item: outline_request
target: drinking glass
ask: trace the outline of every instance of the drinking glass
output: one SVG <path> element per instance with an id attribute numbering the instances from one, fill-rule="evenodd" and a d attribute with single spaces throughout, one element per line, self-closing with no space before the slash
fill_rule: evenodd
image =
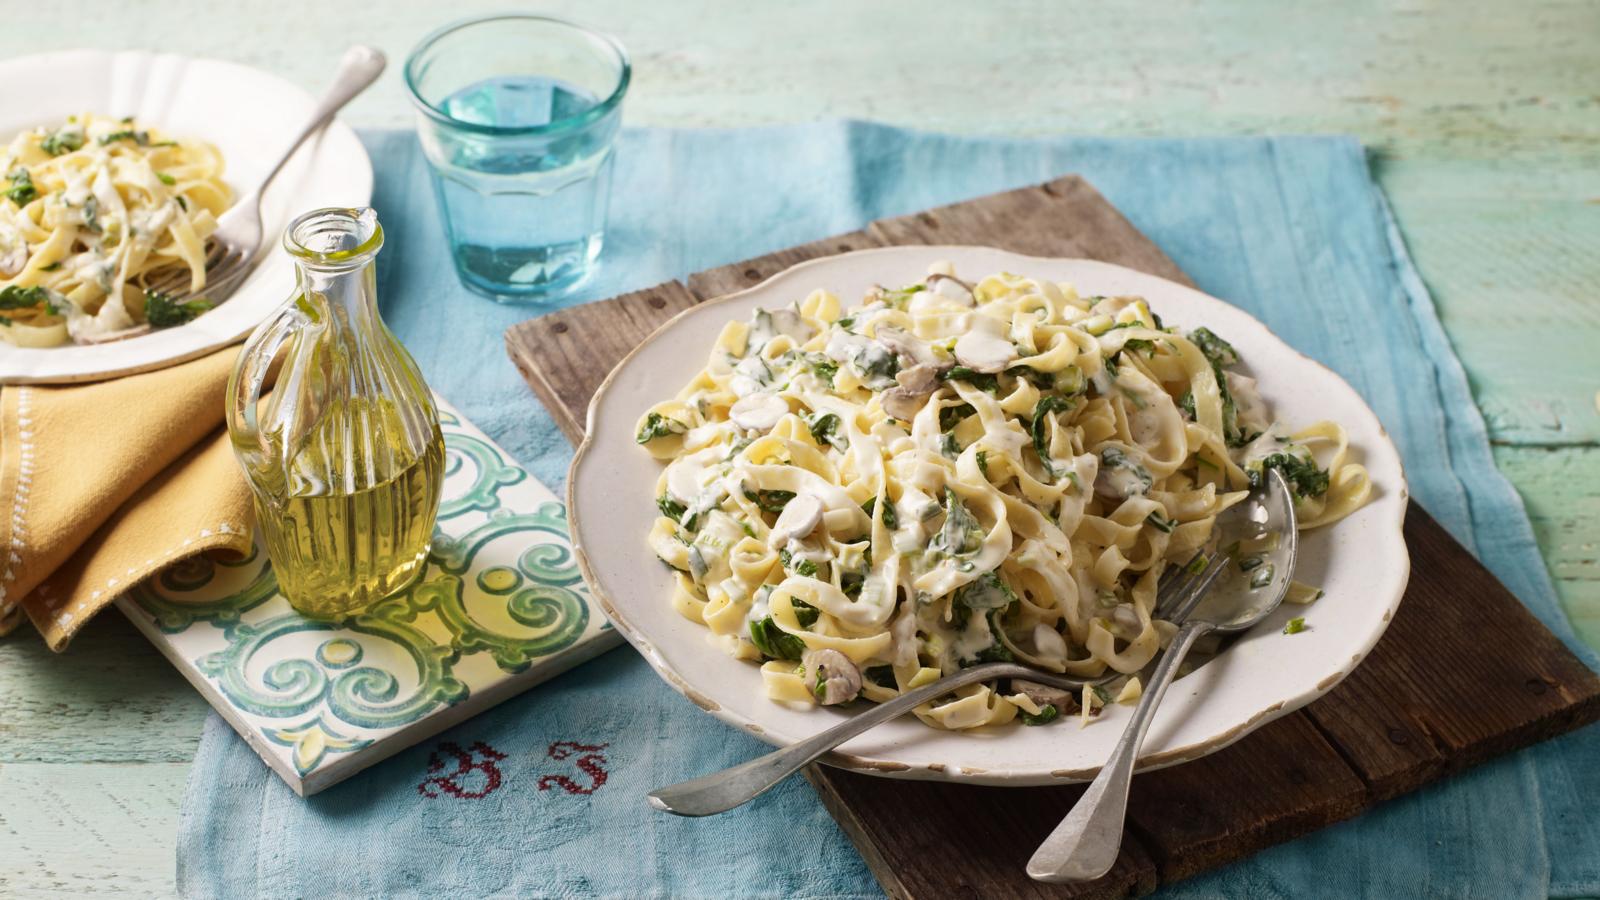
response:
<path id="1" fill-rule="evenodd" d="M 417 114 L 419 139 L 428 159 L 450 249 L 460 280 L 472 291 L 501 302 L 524 303 L 551 299 L 572 288 L 589 273 L 602 250 L 615 140 L 632 69 L 625 51 L 614 38 L 559 19 L 532 15 L 492 15 L 446 25 L 423 40 L 406 61 L 405 77 Z"/>

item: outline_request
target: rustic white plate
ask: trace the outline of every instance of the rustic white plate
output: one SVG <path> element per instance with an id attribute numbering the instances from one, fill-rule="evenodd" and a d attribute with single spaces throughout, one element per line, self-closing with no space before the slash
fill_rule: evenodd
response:
<path id="1" fill-rule="evenodd" d="M 1337 375 L 1289 347 L 1249 314 L 1193 289 L 1118 266 L 1087 260 L 1033 258 L 980 247 L 898 247 L 855 252 L 798 265 L 748 290 L 684 311 L 631 353 L 607 378 L 588 409 L 587 437 L 572 464 L 568 486 L 574 543 L 593 594 L 616 626 L 666 681 L 712 714 L 773 744 L 789 744 L 830 726 L 849 709 L 794 709 L 766 699 L 756 664 L 730 658 L 710 644 L 707 630 L 682 618 L 669 606 L 669 575 L 644 542 L 656 513 L 653 488 L 661 466 L 634 444 L 634 425 L 649 405 L 673 393 L 703 366 L 715 336 L 729 318 L 747 318 L 754 308 L 783 305 L 823 286 L 852 306 L 870 285 L 918 282 L 934 260 L 951 260 L 959 273 L 974 278 L 1003 270 L 1074 284 L 1082 294 L 1144 295 L 1168 324 L 1210 327 L 1233 343 L 1279 416 L 1291 425 L 1329 418 L 1343 424 L 1377 488 L 1370 504 L 1336 525 L 1302 535 L 1298 579 L 1325 587 L 1327 596 L 1307 607 L 1284 608 L 1213 661 L 1173 685 L 1151 727 L 1140 766 L 1152 768 L 1183 762 L 1215 751 L 1328 691 L 1359 663 L 1379 638 L 1400 601 L 1410 568 L 1401 528 L 1408 496 L 1401 461 L 1378 420 L 1354 390 Z M 1037 728 L 1009 727 L 976 734 L 935 730 L 908 716 L 849 741 L 827 763 L 896 777 L 1029 785 L 1087 780 L 1106 759 L 1132 709 L 1114 705 L 1083 729 L 1071 720 Z M 1285 636 L 1283 626 L 1293 616 L 1305 616 L 1309 630 Z"/>
<path id="2" fill-rule="evenodd" d="M 63 121 L 67 115 L 93 113 L 119 117 L 131 115 L 170 134 L 205 139 L 220 148 L 225 162 L 224 177 L 238 196 L 254 187 L 313 111 L 314 98 L 277 76 L 237 64 L 150 52 L 77 50 L 21 57 L 0 62 L 0 139 L 7 140 L 22 129 Z M 302 147 L 281 172 L 262 201 L 266 246 L 261 263 L 226 303 L 186 325 L 104 345 L 25 349 L 0 342 L 0 383 L 52 383 L 88 381 L 159 368 L 199 356 L 240 339 L 287 298 L 294 286 L 293 264 L 277 247 L 282 229 L 294 215 L 318 207 L 368 205 L 374 176 L 366 151 L 350 127 L 336 121 Z"/>

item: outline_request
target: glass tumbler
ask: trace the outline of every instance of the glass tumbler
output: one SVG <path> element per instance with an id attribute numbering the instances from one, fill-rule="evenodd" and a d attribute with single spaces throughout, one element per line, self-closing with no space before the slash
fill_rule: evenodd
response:
<path id="1" fill-rule="evenodd" d="M 458 276 L 468 289 L 500 302 L 523 303 L 553 299 L 580 282 L 591 270 L 603 246 L 615 139 L 632 70 L 626 52 L 614 38 L 559 19 L 532 15 L 494 15 L 453 23 L 427 36 L 408 58 L 404 74 L 417 114 L 419 139 L 429 161 L 446 235 Z"/>

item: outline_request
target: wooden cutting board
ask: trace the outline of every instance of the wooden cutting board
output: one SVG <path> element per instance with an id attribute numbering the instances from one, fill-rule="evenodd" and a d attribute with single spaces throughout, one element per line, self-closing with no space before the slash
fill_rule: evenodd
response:
<path id="1" fill-rule="evenodd" d="M 1026 860 L 1083 791 L 1082 786 L 1012 789 L 891 780 L 815 765 L 806 774 L 888 893 L 895 897 L 1108 897 L 1142 893 L 1355 815 L 1385 800 L 1486 760 L 1600 719 L 1600 680 L 1414 501 L 1403 530 L 1413 562 L 1410 584 L 1395 619 L 1366 661 L 1324 698 L 1199 761 L 1141 775 L 1133 783 L 1122 856 L 1112 873 L 1089 885 L 1055 886 L 1032 883 L 1023 872 Z M 977 244 L 1038 256 L 1084 257 L 1109 261 L 1188 284 L 1185 274 L 1082 179 L 1073 177 L 871 224 L 865 230 L 829 238 L 521 323 L 506 332 L 507 351 L 571 440 L 581 440 L 589 398 L 613 365 L 671 316 L 702 300 L 749 287 L 800 261 L 882 245 Z"/>

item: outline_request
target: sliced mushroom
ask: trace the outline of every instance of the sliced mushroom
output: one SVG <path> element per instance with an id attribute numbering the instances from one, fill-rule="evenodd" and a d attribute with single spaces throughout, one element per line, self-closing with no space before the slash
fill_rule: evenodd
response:
<path id="1" fill-rule="evenodd" d="M 957 361 L 972 370 L 983 373 L 998 373 L 1008 367 L 1016 357 L 1016 349 L 1009 339 L 996 332 L 1004 325 L 987 316 L 977 315 L 972 317 L 972 327 L 957 340 L 954 350 Z"/>
<path id="2" fill-rule="evenodd" d="M 1039 706 L 1054 705 L 1059 713 L 1064 713 L 1076 709 L 1076 700 L 1071 692 L 1024 679 L 1012 678 L 1011 687 L 1013 692 L 1022 694 Z"/>
<path id="3" fill-rule="evenodd" d="M 801 658 L 804 669 L 803 680 L 810 687 L 820 705 L 836 705 L 851 701 L 859 695 L 862 685 L 862 678 L 860 670 L 851 659 L 840 651 L 829 649 L 813 649 L 805 652 Z"/>
<path id="4" fill-rule="evenodd" d="M 876 330 L 875 337 L 877 341 L 913 365 L 920 365 L 935 368 L 948 367 L 949 363 L 941 359 L 932 349 L 931 345 L 903 330 L 892 326 L 884 326 Z"/>
<path id="5" fill-rule="evenodd" d="M 936 272 L 928 274 L 926 282 L 930 290 L 944 297 L 970 305 L 975 299 L 975 292 L 974 285 L 952 275 Z"/>
<path id="6" fill-rule="evenodd" d="M 775 427 L 781 418 L 789 412 L 789 406 L 783 398 L 770 393 L 758 392 L 742 398 L 734 403 L 730 409 L 730 419 L 741 428 L 746 430 L 767 431 Z"/>
<path id="7" fill-rule="evenodd" d="M 896 375 L 897 386 L 886 391 L 881 395 L 880 402 L 885 412 L 897 420 L 911 421 L 924 404 L 928 396 L 939 388 L 938 371 L 930 366 L 918 365 L 901 371 Z"/>
<path id="8" fill-rule="evenodd" d="M 824 505 L 817 497 L 808 493 L 801 493 L 788 501 L 784 506 L 773 526 L 769 536 L 769 545 L 775 548 L 780 548 L 786 545 L 790 540 L 804 537 L 812 532 L 820 522 L 824 511 Z"/>

